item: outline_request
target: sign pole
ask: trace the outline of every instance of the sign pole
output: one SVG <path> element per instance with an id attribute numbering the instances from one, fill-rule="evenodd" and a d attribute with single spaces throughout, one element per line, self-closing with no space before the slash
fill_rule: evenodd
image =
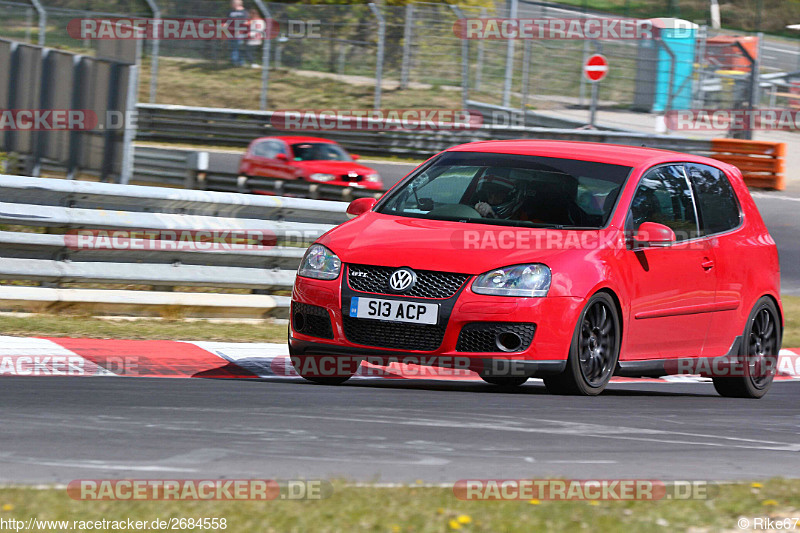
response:
<path id="1" fill-rule="evenodd" d="M 598 103 L 598 83 L 607 75 L 609 68 L 607 59 L 602 54 L 594 54 L 585 61 L 583 67 L 583 76 L 591 85 L 591 99 L 590 108 L 589 127 L 594 128 L 596 120 L 596 115 Z"/>

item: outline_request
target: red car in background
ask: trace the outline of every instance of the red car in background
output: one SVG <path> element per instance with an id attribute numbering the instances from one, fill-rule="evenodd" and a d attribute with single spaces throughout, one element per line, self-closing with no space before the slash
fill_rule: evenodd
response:
<path id="1" fill-rule="evenodd" d="M 767 392 L 774 378 L 783 331 L 778 251 L 736 167 L 708 158 L 648 148 L 572 142 L 532 141 L 487 141 L 453 147 L 422 164 L 377 201 L 371 197 L 355 200 L 347 210 L 355 218 L 329 231 L 306 251 L 293 289 L 289 341 L 290 356 L 299 374 L 317 383 L 338 384 L 353 375 L 363 357 L 374 363 L 412 355 L 440 367 L 463 362 L 490 384 L 511 387 L 538 376 L 552 393 L 595 395 L 603 391 L 612 375 L 634 377 L 691 374 L 709 375 L 721 396 L 760 398 Z"/>
<path id="2" fill-rule="evenodd" d="M 276 136 L 259 138 L 251 142 L 240 163 L 239 174 L 250 177 L 265 177 L 292 180 L 298 180 L 344 186 L 364 188 L 374 190 L 382 190 L 383 186 L 380 175 L 372 168 L 356 163 L 358 156 L 349 154 L 337 143 L 323 138 L 292 136 Z"/>

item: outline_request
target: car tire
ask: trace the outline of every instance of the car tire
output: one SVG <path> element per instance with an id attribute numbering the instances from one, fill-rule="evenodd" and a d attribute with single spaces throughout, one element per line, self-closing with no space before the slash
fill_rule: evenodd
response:
<path id="1" fill-rule="evenodd" d="M 522 385 L 528 380 L 528 376 L 492 376 L 480 374 L 480 377 L 487 383 L 503 388 L 511 389 Z"/>
<path id="2" fill-rule="evenodd" d="M 748 372 L 744 376 L 728 377 L 713 377 L 713 386 L 722 397 L 748 398 L 757 399 L 763 397 L 770 388 L 775 376 L 782 339 L 782 327 L 777 307 L 772 299 L 767 296 L 760 298 L 749 315 L 743 334 L 739 355 L 746 360 Z M 765 364 L 768 370 L 761 375 Z"/>
<path id="3" fill-rule="evenodd" d="M 621 331 L 619 314 L 615 302 L 607 292 L 598 292 L 590 298 L 579 317 L 570 347 L 566 368 L 561 374 L 543 378 L 546 389 L 552 394 L 593 396 L 602 393 L 612 376 L 619 357 L 621 341 Z"/>

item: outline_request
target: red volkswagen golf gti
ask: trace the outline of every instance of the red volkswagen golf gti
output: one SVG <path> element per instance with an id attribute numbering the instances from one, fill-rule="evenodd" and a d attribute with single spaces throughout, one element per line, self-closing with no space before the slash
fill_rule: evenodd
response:
<path id="1" fill-rule="evenodd" d="M 759 398 L 772 384 L 781 343 L 783 319 L 779 293 L 778 253 L 737 168 L 711 159 L 655 149 L 587 143 L 519 140 L 478 142 L 450 148 L 420 166 L 379 199 L 354 200 L 347 212 L 356 217 L 327 233 L 308 249 L 299 268 L 293 292 L 289 339 L 291 359 L 299 373 L 312 381 L 331 384 L 345 381 L 365 358 L 369 362 L 418 360 L 423 364 L 470 368 L 491 384 L 510 387 L 539 376 L 552 393 L 594 395 L 603 391 L 612 376 L 645 377 L 685 373 L 711 376 L 716 390 L 724 396 Z M 327 358 L 336 365 L 316 364 Z"/>

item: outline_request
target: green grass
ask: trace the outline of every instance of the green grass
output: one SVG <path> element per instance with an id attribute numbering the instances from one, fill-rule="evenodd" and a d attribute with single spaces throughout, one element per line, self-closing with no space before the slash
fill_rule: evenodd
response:
<path id="1" fill-rule="evenodd" d="M 261 86 L 261 70 L 233 67 L 226 63 L 168 58 L 160 58 L 159 67 L 157 102 L 161 104 L 170 104 L 248 109 L 258 109 Z M 269 109 L 372 109 L 375 86 L 349 84 L 333 79 L 303 77 L 285 69 L 277 69 L 270 72 L 269 93 Z M 383 90 L 382 108 L 411 109 L 461 109 L 461 95 L 459 91 L 438 90 L 432 89 Z M 149 101 L 149 65 L 145 63 L 142 73 L 139 98 L 141 102 Z M 231 84 L 235 79 L 235 89 Z"/>
<path id="2" fill-rule="evenodd" d="M 19 336 L 62 337 L 88 338 L 200 340 L 242 342 L 286 342 L 287 325 L 268 323 L 257 324 L 249 323 L 213 323 L 201 321 L 171 320 L 151 320 L 117 321 L 78 316 L 61 316 L 43 314 L 30 316 L 0 316 L 0 329 L 3 335 Z"/>
<path id="3" fill-rule="evenodd" d="M 794 296 L 784 296 L 781 298 L 783 306 L 785 323 L 785 328 L 783 342 L 783 347 L 790 348 L 800 347 L 800 297 Z"/>
<path id="4" fill-rule="evenodd" d="M 457 500 L 450 488 L 403 487 L 393 488 L 351 487 L 335 481 L 333 495 L 328 499 L 312 501 L 230 502 L 190 502 L 126 501 L 92 502 L 70 500 L 65 490 L 16 488 L 0 489 L 0 518 L 25 520 L 30 517 L 47 520 L 145 520 L 177 518 L 226 518 L 228 532 L 272 531 L 312 531 L 437 532 L 594 531 L 611 532 L 696 531 L 736 531 L 738 519 L 768 516 L 774 518 L 797 517 L 800 510 L 800 481 L 776 479 L 755 484 L 743 483 L 720 486 L 718 492 L 707 500 L 667 501 L 585 502 L 471 501 Z"/>

